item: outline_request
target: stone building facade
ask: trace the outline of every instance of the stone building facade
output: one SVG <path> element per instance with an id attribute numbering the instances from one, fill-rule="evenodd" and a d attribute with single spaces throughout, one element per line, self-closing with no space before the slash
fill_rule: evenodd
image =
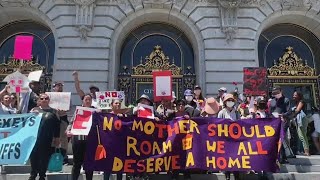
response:
<path id="1" fill-rule="evenodd" d="M 53 81 L 62 80 L 65 84 L 65 91 L 73 92 L 73 104 L 81 104 L 77 97 L 71 73 L 75 70 L 79 71 L 82 89 L 87 89 L 91 84 L 95 84 L 102 90 L 109 90 L 118 89 L 118 78 L 121 67 L 121 58 L 124 46 L 130 33 L 148 23 L 151 27 L 153 23 L 160 25 L 157 29 L 161 30 L 161 24 L 175 28 L 186 37 L 193 52 L 195 83 L 200 85 L 207 95 L 216 95 L 219 87 L 224 86 L 230 89 L 234 89 L 233 81 L 237 83 L 240 91 L 242 90 L 243 76 L 243 67 L 253 67 L 266 66 L 281 56 L 280 54 L 272 58 L 264 54 L 270 43 L 264 43 L 262 37 L 271 42 L 263 32 L 269 32 L 270 37 L 275 32 L 281 33 L 278 37 L 286 36 L 294 37 L 304 43 L 309 48 L 314 68 L 319 69 L 317 44 L 320 33 L 320 1 L 316 0 L 0 0 L 0 34 L 8 36 L 0 38 L 0 49 L 11 34 L 8 29 L 10 25 L 15 25 L 27 21 L 47 27 L 52 32 L 54 43 L 52 59 L 52 67 Z M 285 39 L 278 42 L 282 47 L 295 46 L 295 41 Z M 148 56 L 154 47 L 147 48 L 144 56 Z M 300 53 L 303 59 L 308 56 Z M 311 36 L 303 36 L 307 32 Z M 298 30 L 302 32 L 295 35 Z M 143 32 L 148 31 L 147 27 Z"/>

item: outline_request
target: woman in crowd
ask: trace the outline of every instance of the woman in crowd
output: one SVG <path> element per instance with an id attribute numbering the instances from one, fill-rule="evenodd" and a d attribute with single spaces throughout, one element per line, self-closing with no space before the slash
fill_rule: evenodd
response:
<path id="1" fill-rule="evenodd" d="M 11 95 L 9 91 L 10 91 L 10 86 L 8 85 L 6 85 L 4 89 L 0 91 L 0 114 L 15 114 L 17 113 L 17 109 L 11 106 L 12 102 Z"/>
<path id="2" fill-rule="evenodd" d="M 17 109 L 16 108 L 12 108 L 11 106 L 12 98 L 11 100 L 11 96 L 10 94 L 6 94 L 1 97 L 0 110 L 0 114 L 15 114 L 17 113 Z"/>
<path id="3" fill-rule="evenodd" d="M 303 96 L 301 92 L 294 92 L 293 97 L 294 103 L 295 101 L 295 106 L 292 108 L 295 125 L 298 135 L 298 136 L 302 143 L 304 150 L 304 155 L 309 156 L 310 156 L 309 149 L 309 145 L 307 135 L 308 120 L 307 120 L 305 112 L 305 103 L 303 99 Z"/>
<path id="4" fill-rule="evenodd" d="M 172 120 L 176 117 L 183 117 L 185 119 L 190 119 L 191 116 L 192 118 L 192 114 L 189 113 L 191 112 L 186 111 L 185 106 L 186 108 L 186 101 L 182 99 L 183 100 L 177 100 L 176 104 L 177 108 L 177 111 L 176 111 L 167 119 Z M 179 173 L 182 172 L 185 180 L 189 180 L 191 179 L 191 175 L 189 171 L 187 170 L 183 170 L 185 171 L 173 171 L 172 174 L 172 179 L 174 180 L 178 180 L 179 178 Z"/>
<path id="5" fill-rule="evenodd" d="M 207 99 L 205 103 L 204 107 L 201 113 L 201 116 L 204 117 L 217 117 L 219 110 L 219 104 L 216 100 L 215 98 L 211 97 Z"/>
<path id="6" fill-rule="evenodd" d="M 18 94 L 12 93 L 11 96 L 11 107 L 14 108 L 18 109 L 17 95 Z"/>
<path id="7" fill-rule="evenodd" d="M 194 88 L 194 101 L 197 103 L 198 107 L 197 106 L 198 110 L 202 111 L 201 110 L 204 108 L 205 102 L 205 98 L 203 97 L 201 87 L 198 85 L 197 84 Z"/>
<path id="8" fill-rule="evenodd" d="M 111 108 L 112 108 L 110 113 L 113 114 L 117 115 L 119 117 L 125 117 L 126 115 L 127 114 L 123 114 L 121 110 L 121 101 L 118 99 L 113 99 L 111 104 Z M 111 173 L 108 173 L 104 172 L 104 180 L 109 180 Z M 117 180 L 122 180 L 122 173 L 118 173 L 117 176 Z"/>
<path id="9" fill-rule="evenodd" d="M 229 119 L 233 121 L 240 119 L 240 115 L 236 109 L 235 108 L 235 100 L 232 94 L 228 94 L 224 96 L 223 101 L 223 107 L 224 107 L 218 114 L 218 118 Z M 240 179 L 239 172 L 233 172 L 234 176 L 235 176 L 235 180 L 239 180 Z M 227 180 L 230 180 L 230 172 L 226 172 L 225 175 Z"/>
<path id="10" fill-rule="evenodd" d="M 81 135 L 75 135 L 73 137 L 71 133 L 71 131 L 72 125 L 74 120 L 72 119 L 66 131 L 67 136 L 70 137 L 72 136 L 72 142 L 73 158 L 73 166 L 71 174 L 72 178 L 72 180 L 78 180 L 80 173 L 81 168 L 84 162 L 85 152 L 86 152 L 87 140 L 87 136 Z M 92 105 L 92 98 L 91 94 L 85 94 L 82 98 L 82 107 L 93 108 L 91 105 Z M 85 171 L 86 176 L 86 180 L 92 180 L 93 176 L 93 172 L 89 171 Z"/>
<path id="11" fill-rule="evenodd" d="M 54 109 L 49 106 L 50 99 L 47 94 L 40 94 L 39 99 L 39 106 L 32 109 L 31 112 L 39 113 L 43 113 L 41 120 L 40 126 L 39 127 L 37 140 L 30 157 L 31 165 L 31 171 L 30 175 L 29 180 L 35 180 L 35 179 L 39 173 L 39 180 L 45 180 L 49 159 L 51 155 L 52 143 L 53 141 L 55 147 L 58 147 L 60 143 L 59 137 L 60 135 L 60 120 L 57 114 L 57 110 Z"/>

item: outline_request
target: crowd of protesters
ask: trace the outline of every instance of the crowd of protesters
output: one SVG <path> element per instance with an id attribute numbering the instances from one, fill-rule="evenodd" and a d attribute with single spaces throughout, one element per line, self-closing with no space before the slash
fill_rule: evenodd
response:
<path id="1" fill-rule="evenodd" d="M 200 86 L 195 86 L 193 90 L 189 89 L 185 90 L 183 98 L 177 99 L 173 91 L 172 101 L 166 100 L 155 103 L 148 96 L 144 94 L 136 101 L 136 104 L 143 104 L 155 107 L 154 117 L 156 121 L 169 121 L 177 117 L 183 117 L 187 119 L 194 117 L 214 117 L 228 119 L 235 121 L 242 119 L 279 117 L 285 125 L 286 140 L 280 151 L 280 163 L 288 163 L 287 158 L 293 158 L 296 154 L 310 156 L 310 146 L 307 135 L 308 125 L 312 119 L 314 122 L 314 129 L 312 135 L 313 143 L 317 151 L 315 154 L 320 154 L 320 117 L 317 109 L 315 107 L 312 116 L 306 114 L 306 105 L 301 92 L 295 92 L 291 97 L 285 97 L 280 87 L 273 87 L 270 97 L 263 96 L 255 97 L 241 97 L 237 90 L 230 92 L 223 86 L 217 91 L 218 97 L 204 96 Z M 0 109 L 0 114 L 7 114 L 26 113 L 30 112 L 37 113 L 43 113 L 36 144 L 30 157 L 31 167 L 31 171 L 29 180 L 35 180 L 39 174 L 40 180 L 44 180 L 46 176 L 47 167 L 50 156 L 56 148 L 60 148 L 61 152 L 65 158 L 67 164 L 67 156 L 66 156 L 69 140 L 71 139 L 73 154 L 72 180 L 77 180 L 81 173 L 81 169 L 83 164 L 86 148 L 86 136 L 73 136 L 71 132 L 71 128 L 73 120 L 68 121 L 68 115 L 73 113 L 54 109 L 49 106 L 50 98 L 47 94 L 40 93 L 40 83 L 33 81 L 29 83 L 30 91 L 26 93 L 22 93 L 19 97 L 15 94 L 9 92 L 10 87 L 6 86 L 0 93 L 1 100 Z M 78 73 L 74 71 L 73 76 L 77 93 L 81 99 L 83 107 L 96 108 L 97 104 L 96 92 L 101 90 L 95 86 L 91 86 L 87 95 L 81 88 Z M 109 112 L 121 117 L 126 116 L 137 116 L 137 107 L 132 108 L 126 112 L 120 111 L 121 104 L 120 100 L 113 100 L 111 105 L 113 109 Z M 190 172 L 185 171 L 171 173 L 173 179 L 178 179 L 179 173 L 183 173 L 185 179 L 191 179 Z M 58 92 L 63 92 L 63 82 L 57 82 L 53 84 L 53 91 Z M 149 179 L 147 174 L 130 175 L 130 178 L 134 178 Z M 93 172 L 85 172 L 86 180 L 92 180 L 93 176 Z M 108 180 L 111 173 L 104 172 L 104 180 Z M 240 178 L 238 171 L 233 173 L 236 180 Z M 225 172 L 226 179 L 229 180 L 231 172 Z M 122 174 L 117 174 L 117 180 L 122 179 Z M 290 104 L 290 98 L 296 103 Z M 17 97 L 21 99 L 18 104 Z M 295 139 L 295 142 L 290 141 L 290 139 Z M 295 134 L 297 138 L 292 138 Z"/>

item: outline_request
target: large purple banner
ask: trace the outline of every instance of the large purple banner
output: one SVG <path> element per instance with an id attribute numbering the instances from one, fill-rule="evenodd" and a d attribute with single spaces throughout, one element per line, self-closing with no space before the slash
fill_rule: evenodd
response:
<path id="1" fill-rule="evenodd" d="M 113 114 L 94 113 L 92 128 L 88 136 L 87 149 L 84 166 L 85 170 L 114 172 L 137 173 L 147 172 L 148 173 L 168 171 L 173 170 L 196 169 L 216 171 L 248 171 L 250 170 L 272 172 L 277 172 L 279 168 L 277 164 L 279 146 L 282 122 L 278 119 L 250 119 L 234 121 L 214 118 L 193 118 L 189 120 L 182 119 L 178 119 L 168 122 L 157 122 L 149 119 L 139 118 L 119 118 Z"/>

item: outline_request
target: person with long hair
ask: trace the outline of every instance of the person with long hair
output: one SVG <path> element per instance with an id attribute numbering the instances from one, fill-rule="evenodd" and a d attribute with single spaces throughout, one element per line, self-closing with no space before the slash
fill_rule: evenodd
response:
<path id="1" fill-rule="evenodd" d="M 306 117 L 306 115 L 304 111 L 305 107 L 305 103 L 303 99 L 303 94 L 300 92 L 295 91 L 293 95 L 293 99 L 295 103 L 295 106 L 292 108 L 295 126 L 297 131 L 298 135 L 299 138 L 302 143 L 304 150 L 304 155 L 309 156 L 310 156 L 308 139 L 307 138 L 307 133 L 308 121 Z"/>
<path id="2" fill-rule="evenodd" d="M 197 107 L 199 111 L 203 110 L 205 103 L 205 98 L 203 96 L 201 88 L 199 85 L 196 85 L 194 88 L 194 101 L 197 103 L 198 107 Z"/>
<path id="3" fill-rule="evenodd" d="M 118 117 L 122 117 L 126 116 L 126 115 L 122 113 L 121 108 L 121 103 L 120 99 L 113 99 L 111 103 L 111 108 L 112 108 L 110 113 L 113 114 L 117 115 Z M 104 172 L 104 180 L 109 180 L 109 179 L 111 175 L 111 173 Z M 122 173 L 117 173 L 117 180 L 122 180 Z"/>
<path id="4" fill-rule="evenodd" d="M 72 137 L 72 141 L 73 159 L 73 165 L 71 174 L 72 178 L 72 180 L 78 180 L 80 173 L 82 165 L 83 165 L 85 156 L 87 144 L 87 136 L 81 135 L 72 135 L 71 130 L 74 119 L 72 119 L 67 128 L 66 133 L 68 137 Z M 93 108 L 92 105 L 92 98 L 91 94 L 85 94 L 82 98 L 82 107 Z M 87 180 L 92 180 L 93 178 L 93 172 L 91 171 L 85 171 L 86 179 Z"/>

